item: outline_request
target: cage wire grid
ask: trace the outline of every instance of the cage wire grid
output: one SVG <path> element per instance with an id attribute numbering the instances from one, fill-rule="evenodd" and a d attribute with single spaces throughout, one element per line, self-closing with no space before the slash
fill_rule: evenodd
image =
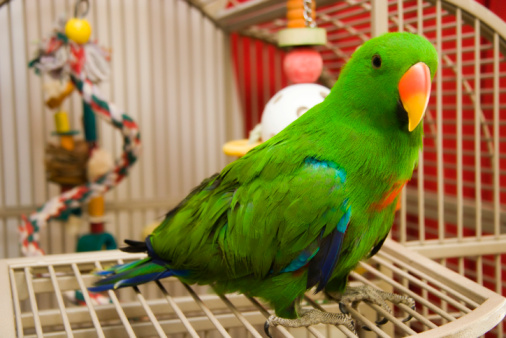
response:
<path id="1" fill-rule="evenodd" d="M 263 337 L 263 323 L 272 312 L 267 305 L 256 299 L 239 294 L 217 295 L 194 286 L 183 285 L 187 293 L 177 297 L 172 296 L 172 289 L 180 283 L 175 277 L 139 287 L 108 291 L 111 303 L 98 305 L 93 302 L 85 291 L 97 278 L 92 271 L 108 266 L 144 257 L 140 254 L 128 254 L 117 251 L 107 251 L 82 254 L 49 256 L 34 258 L 0 260 L 0 282 L 4 285 L 10 285 L 10 292 L 3 292 L 0 297 L 0 325 L 4 336 L 33 337 L 91 337 L 109 337 L 126 336 L 130 337 L 171 336 L 178 335 L 196 337 L 233 337 L 236 329 L 246 330 L 241 336 Z M 506 299 L 495 293 L 388 239 L 382 250 L 368 262 L 363 262 L 351 276 L 351 285 L 366 284 L 413 297 L 416 302 L 416 311 L 404 305 L 396 306 L 392 315 L 376 305 L 363 303 L 357 308 L 347 307 L 354 319 L 369 325 L 374 336 L 385 337 L 398 336 L 437 337 L 452 335 L 475 337 L 482 335 L 501 321 L 506 312 Z M 281 327 L 273 328 L 273 334 L 277 337 L 299 337 L 308 335 L 316 337 L 357 337 L 343 326 L 318 325 L 307 329 L 288 329 Z M 332 312 L 339 311 L 339 306 L 334 302 L 328 301 L 308 291 L 304 298 L 304 306 Z M 80 306 L 69 302 L 65 293 L 82 290 L 87 304 Z M 390 323 L 378 328 L 373 321 L 384 316 Z M 408 314 L 414 317 L 407 324 L 401 321 Z M 47 295 L 52 301 L 40 301 Z M 442 301 L 446 302 L 447 306 L 441 307 Z"/>

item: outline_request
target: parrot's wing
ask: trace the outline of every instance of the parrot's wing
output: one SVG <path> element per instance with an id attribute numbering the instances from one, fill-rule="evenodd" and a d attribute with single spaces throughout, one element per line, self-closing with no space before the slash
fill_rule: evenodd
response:
<path id="1" fill-rule="evenodd" d="M 346 172 L 335 163 L 307 157 L 298 169 L 286 175 L 277 175 L 275 179 L 270 179 L 270 175 L 261 175 L 249 183 L 241 186 L 236 190 L 229 209 L 228 222 L 224 235 L 219 238 L 219 245 L 230 268 L 236 271 L 237 275 L 244 273 L 244 267 L 255 275 L 263 277 L 267 275 L 295 271 L 308 265 L 308 287 L 318 284 L 318 290 L 323 289 L 337 263 L 351 214 L 351 208 L 346 197 Z M 267 173 L 271 168 L 264 168 Z"/>
<path id="2" fill-rule="evenodd" d="M 342 209 L 343 213 L 337 225 L 328 236 L 324 238 L 319 247 L 319 250 L 315 257 L 308 262 L 308 272 L 307 289 L 318 284 L 316 292 L 318 292 L 324 289 L 332 274 L 338 262 L 342 247 L 343 239 L 351 217 L 351 209 L 347 204 L 347 200 L 345 200 L 342 205 Z"/>
<path id="3" fill-rule="evenodd" d="M 307 266 L 308 271 L 307 288 L 318 285 L 318 291 L 324 288 L 338 262 L 344 236 L 352 213 L 346 195 L 346 172 L 332 162 L 308 158 L 289 171 L 273 163 L 263 166 L 257 177 L 247 182 L 239 182 L 238 176 L 215 175 L 206 180 L 189 194 L 177 207 L 167 214 L 165 221 L 143 242 L 127 241 L 129 247 L 123 250 L 134 252 L 148 251 L 149 258 L 135 263 L 113 267 L 100 274 L 107 277 L 96 284 L 96 290 L 107 290 L 112 288 L 138 284 L 168 276 L 178 276 L 192 282 L 204 282 L 223 281 L 246 277 L 264 278 L 285 273 L 295 273 Z"/>

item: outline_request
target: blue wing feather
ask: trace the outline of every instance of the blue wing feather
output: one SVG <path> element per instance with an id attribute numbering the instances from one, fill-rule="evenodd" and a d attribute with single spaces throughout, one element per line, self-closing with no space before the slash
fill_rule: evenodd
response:
<path id="1" fill-rule="evenodd" d="M 329 280 L 338 262 L 344 238 L 351 216 L 351 208 L 348 204 L 348 200 L 344 199 L 340 206 L 340 211 L 342 215 L 334 229 L 324 237 L 323 235 L 331 224 L 327 224 L 321 231 L 321 236 L 318 240 L 318 251 L 305 249 L 285 270 L 290 269 L 296 266 L 300 267 L 303 260 L 308 266 L 308 271 L 307 288 L 317 285 L 317 292 L 322 291 Z M 331 161 L 322 160 L 312 157 L 310 157 L 305 160 L 306 167 L 319 172 L 332 170 L 334 174 L 334 189 L 342 190 L 346 181 L 346 174 L 345 170 L 335 163 Z M 314 253 L 311 256 L 307 253 Z M 335 210 L 331 207 L 331 211 Z"/>
<path id="2" fill-rule="evenodd" d="M 318 246 L 316 249 L 312 251 L 307 249 L 301 252 L 297 258 L 293 260 L 290 264 L 280 271 L 280 273 L 291 272 L 295 271 L 303 267 L 318 253 L 319 249 Z"/>
<path id="3" fill-rule="evenodd" d="M 309 262 L 308 273 L 307 288 L 310 288 L 318 284 L 316 292 L 323 290 L 330 278 L 338 262 L 342 245 L 346 230 L 348 226 L 351 215 L 351 209 L 347 204 L 347 200 L 342 204 L 345 211 L 338 224 L 334 230 L 327 236 L 323 239 L 318 252 L 313 259 Z"/>

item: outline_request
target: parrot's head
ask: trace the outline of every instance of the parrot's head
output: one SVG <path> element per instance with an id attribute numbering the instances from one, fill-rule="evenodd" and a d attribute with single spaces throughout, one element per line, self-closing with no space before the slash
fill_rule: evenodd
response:
<path id="1" fill-rule="evenodd" d="M 368 41 L 356 50 L 342 71 L 338 81 L 334 87 L 333 94 L 341 97 L 340 101 L 352 106 L 347 111 L 365 123 L 369 123 L 379 128 L 395 129 L 408 133 L 416 132 L 421 135 L 423 130 L 421 121 L 423 117 L 429 101 L 432 80 L 437 68 L 437 53 L 433 45 L 424 37 L 410 33 L 387 33 Z"/>

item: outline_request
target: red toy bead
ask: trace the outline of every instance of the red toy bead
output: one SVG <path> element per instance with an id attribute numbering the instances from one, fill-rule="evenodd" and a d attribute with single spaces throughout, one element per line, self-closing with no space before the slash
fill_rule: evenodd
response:
<path id="1" fill-rule="evenodd" d="M 297 48 L 287 53 L 283 64 L 285 73 L 290 81 L 293 83 L 309 83 L 316 82 L 322 72 L 323 64 L 322 57 L 316 50 L 309 48 Z"/>

